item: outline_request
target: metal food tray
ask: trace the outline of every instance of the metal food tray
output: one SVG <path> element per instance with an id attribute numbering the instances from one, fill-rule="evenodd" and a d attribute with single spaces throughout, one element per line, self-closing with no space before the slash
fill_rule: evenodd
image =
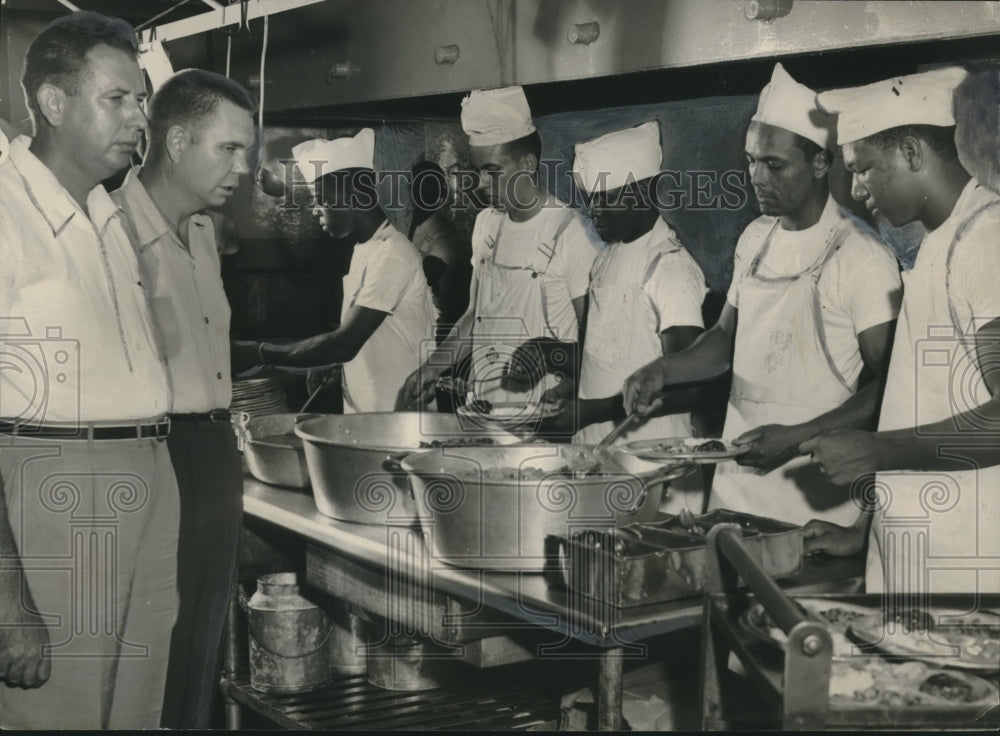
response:
<path id="1" fill-rule="evenodd" d="M 707 514 L 695 517 L 695 530 L 687 530 L 676 515 L 665 515 L 656 521 L 617 527 L 591 527 L 578 530 L 565 537 L 557 536 L 550 539 L 548 548 L 559 553 L 558 573 L 567 587 L 588 597 L 619 607 L 637 606 L 695 596 L 704 593 L 707 530 L 718 523 L 735 523 L 742 529 L 744 543 L 750 555 L 775 579 L 801 573 L 803 561 L 802 527 L 768 518 L 718 508 Z"/>

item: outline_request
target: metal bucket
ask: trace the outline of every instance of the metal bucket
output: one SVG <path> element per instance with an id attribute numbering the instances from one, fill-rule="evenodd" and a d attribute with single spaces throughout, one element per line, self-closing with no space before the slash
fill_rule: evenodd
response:
<path id="1" fill-rule="evenodd" d="M 389 639 L 384 645 L 368 649 L 368 682 L 374 686 L 389 690 L 402 691 L 417 691 L 437 688 L 445 684 L 454 673 L 455 660 L 443 655 L 443 650 L 419 639 L 403 636 L 397 636 Z"/>
<path id="2" fill-rule="evenodd" d="M 290 572 L 264 575 L 258 578 L 257 590 L 247 604 L 251 679 L 251 686 L 260 692 L 290 693 L 310 691 L 327 685 L 330 680 L 329 640 L 331 635 L 331 621 L 323 610 L 300 595 L 296 574 Z"/>
<path id="3" fill-rule="evenodd" d="M 346 675 L 351 674 L 364 674 L 367 670 L 366 635 L 367 627 L 364 620 L 354 613 L 349 604 L 341 601 L 335 601 L 330 611 L 331 629 L 329 653 L 331 671 L 336 674 Z"/>

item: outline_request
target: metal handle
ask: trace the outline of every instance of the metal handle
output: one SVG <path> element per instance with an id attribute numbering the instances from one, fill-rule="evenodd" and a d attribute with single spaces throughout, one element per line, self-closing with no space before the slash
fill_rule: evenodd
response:
<path id="1" fill-rule="evenodd" d="M 382 469 L 387 472 L 394 473 L 400 473 L 405 472 L 401 465 L 402 460 L 412 453 L 409 451 L 391 454 L 388 454 L 382 463 Z"/>
<path id="2" fill-rule="evenodd" d="M 644 484 L 646 488 L 659 483 L 669 483 L 688 476 L 697 470 L 697 465 L 691 462 L 684 462 L 672 466 L 664 473 L 652 477 L 646 480 Z"/>
<path id="3" fill-rule="evenodd" d="M 236 415 L 236 419 L 234 426 L 236 431 L 237 445 L 237 449 L 241 452 L 243 452 L 252 439 L 249 432 L 248 425 L 252 418 L 250 414 L 245 411 L 239 411 Z"/>

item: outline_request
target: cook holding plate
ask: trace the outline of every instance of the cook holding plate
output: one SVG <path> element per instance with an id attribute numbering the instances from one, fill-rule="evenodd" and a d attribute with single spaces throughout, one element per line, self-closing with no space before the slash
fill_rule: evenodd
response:
<path id="1" fill-rule="evenodd" d="M 561 365 L 545 367 L 575 373 L 575 351 L 545 350 L 550 344 L 578 342 L 590 267 L 597 252 L 585 230 L 580 214 L 555 198 L 538 182 L 541 142 L 532 120 L 525 95 L 520 87 L 473 92 L 462 103 L 461 123 L 469 137 L 471 161 L 480 174 L 480 188 L 491 205 L 478 214 L 472 235 L 473 269 L 469 307 L 447 338 L 427 356 L 420 368 L 409 375 L 396 408 L 409 408 L 428 403 L 434 396 L 434 384 L 444 371 L 472 354 L 472 390 L 476 397 L 494 403 L 509 403 L 529 408 L 538 404 L 545 389 L 554 386 L 552 378 L 528 392 L 508 381 L 508 374 L 519 374 L 522 366 L 511 366 L 511 358 L 518 347 L 530 339 Z"/>
<path id="2" fill-rule="evenodd" d="M 843 524 L 855 523 L 859 514 L 847 488 L 833 484 L 798 451 L 801 442 L 838 428 L 873 426 L 882 390 L 900 294 L 900 278 L 894 258 L 867 226 L 841 209 L 829 194 L 827 178 L 832 160 L 832 119 L 817 108 L 813 91 L 792 79 L 778 63 L 747 130 L 745 151 L 751 180 L 763 215 L 746 227 L 736 247 L 733 281 L 719 321 L 687 350 L 656 359 L 626 379 L 624 390 L 625 408 L 647 411 L 654 396 L 667 386 L 712 373 L 732 360 L 733 378 L 723 437 L 748 450 L 736 462 L 718 465 L 708 508 L 727 508 L 800 524 L 816 517 Z M 863 366 L 873 377 L 866 383 L 861 380 Z"/>

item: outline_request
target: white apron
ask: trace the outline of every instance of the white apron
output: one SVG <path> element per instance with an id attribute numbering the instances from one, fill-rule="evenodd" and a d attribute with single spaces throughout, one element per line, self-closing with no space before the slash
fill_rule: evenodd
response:
<path id="1" fill-rule="evenodd" d="M 551 324 L 547 313 L 544 277 L 550 267 L 559 237 L 572 220 L 573 211 L 568 209 L 563 218 L 555 218 L 551 226 L 540 234 L 540 241 L 529 262 L 521 267 L 496 263 L 496 257 L 506 216 L 494 218 L 493 229 L 485 235 L 489 254 L 481 258 L 477 268 L 478 285 L 475 296 L 475 318 L 472 330 L 472 391 L 476 397 L 495 403 L 514 402 L 524 404 L 539 403 L 545 391 L 555 385 L 554 377 L 549 375 L 527 392 L 512 392 L 501 388 L 500 381 L 516 348 L 529 339 L 537 337 L 551 337 L 576 343 L 578 331 L 571 335 L 559 334 L 559 329 Z"/>
<path id="2" fill-rule="evenodd" d="M 605 398 L 619 393 L 627 376 L 662 355 L 662 344 L 657 330 L 659 322 L 654 308 L 642 283 L 635 281 L 628 283 L 607 283 L 603 277 L 611 258 L 604 260 L 592 276 L 590 289 L 579 393 L 581 399 Z M 614 445 L 638 440 L 691 436 L 692 432 L 689 413 L 653 418 L 619 436 Z M 669 496 L 660 509 L 672 513 L 686 507 L 700 513 L 703 487 L 699 473 L 671 485 Z M 586 426 L 572 438 L 575 443 L 596 444 L 614 428 L 614 422 L 608 421 Z M 659 261 L 658 255 L 647 271 L 647 276 L 655 269 Z"/>
<path id="3" fill-rule="evenodd" d="M 848 231 L 848 224 L 836 220 L 825 234 L 826 246 L 816 262 L 795 276 L 769 278 L 758 273 L 778 224 L 776 220 L 738 289 L 739 321 L 735 343 L 732 385 L 723 436 L 730 441 L 744 432 L 766 424 L 792 425 L 805 422 L 841 405 L 855 390 L 837 370 L 825 342 L 817 285 L 823 268 L 839 247 Z M 729 461 L 717 466 L 708 508 L 726 508 L 802 524 L 816 517 L 845 525 L 855 521 L 860 509 L 849 500 L 849 489 L 832 485 L 806 457 L 798 457 L 767 473 Z"/>
<path id="4" fill-rule="evenodd" d="M 884 592 L 888 576 L 890 591 L 911 593 L 984 592 L 1000 593 L 1000 465 L 978 470 L 917 472 L 893 471 L 877 473 L 876 506 L 871 526 L 866 577 L 866 592 Z M 985 402 L 990 396 L 974 358 L 974 345 L 964 342 L 963 327 L 949 298 L 948 279 L 952 254 L 964 231 L 984 209 L 976 210 L 962 222 L 951 241 L 932 243 L 925 239 L 912 270 L 903 273 L 905 298 L 899 318 L 878 429 L 886 431 L 941 421 Z M 939 448 L 961 456 L 962 433 L 953 431 L 942 438 Z"/>

